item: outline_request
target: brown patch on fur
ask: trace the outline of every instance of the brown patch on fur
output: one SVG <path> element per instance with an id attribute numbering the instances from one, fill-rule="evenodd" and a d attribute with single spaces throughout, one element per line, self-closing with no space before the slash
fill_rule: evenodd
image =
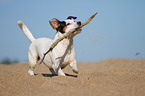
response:
<path id="1" fill-rule="evenodd" d="M 49 21 L 50 25 L 54 28 L 52 29 L 56 29 L 60 26 L 59 22 L 61 22 L 57 19 L 55 18 Z"/>
<path id="2" fill-rule="evenodd" d="M 67 28 L 67 27 L 66 25 L 63 29 L 63 32 L 65 32 Z"/>

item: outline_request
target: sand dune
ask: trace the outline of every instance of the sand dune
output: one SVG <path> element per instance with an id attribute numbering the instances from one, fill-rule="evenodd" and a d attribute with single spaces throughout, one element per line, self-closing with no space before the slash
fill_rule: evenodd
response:
<path id="1" fill-rule="evenodd" d="M 71 69 L 69 66 L 63 70 L 66 74 L 67 75 L 66 77 L 56 76 L 52 76 L 46 66 L 42 64 L 37 66 L 35 72 L 38 75 L 34 76 L 30 76 L 27 74 L 28 68 L 28 63 L 23 63 L 10 65 L 6 65 L 0 64 L 0 96 L 145 96 L 145 60 L 120 59 L 109 59 L 107 60 L 102 61 L 95 63 L 97 62 L 90 62 L 86 63 L 82 62 L 78 62 L 79 74 L 77 75 L 71 71 Z"/>

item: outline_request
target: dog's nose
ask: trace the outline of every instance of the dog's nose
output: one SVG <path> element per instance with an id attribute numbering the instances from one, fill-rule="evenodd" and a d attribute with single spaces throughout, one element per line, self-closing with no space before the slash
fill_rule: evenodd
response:
<path id="1" fill-rule="evenodd" d="M 81 26 L 81 22 L 80 21 L 76 23 L 79 24 L 77 25 Z"/>

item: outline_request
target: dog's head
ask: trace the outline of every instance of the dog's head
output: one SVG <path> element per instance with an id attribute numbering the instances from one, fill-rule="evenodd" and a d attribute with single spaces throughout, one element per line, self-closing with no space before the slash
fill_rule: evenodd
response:
<path id="1" fill-rule="evenodd" d="M 76 22 L 72 19 L 76 19 L 78 17 L 69 16 L 66 20 L 62 21 L 59 21 L 59 20 L 55 18 L 49 21 L 50 24 L 53 28 L 54 29 L 58 30 L 56 31 L 62 34 L 66 33 L 72 30 L 76 29 L 76 28 L 81 26 L 81 22 L 79 21 L 80 22 Z M 72 36 L 70 37 L 73 37 L 77 34 L 81 32 L 82 29 L 80 28 L 78 29 L 73 33 L 71 34 Z"/>

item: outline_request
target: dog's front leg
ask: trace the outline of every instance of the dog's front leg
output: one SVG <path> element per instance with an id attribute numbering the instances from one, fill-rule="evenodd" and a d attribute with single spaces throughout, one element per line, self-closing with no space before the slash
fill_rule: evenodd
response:
<path id="1" fill-rule="evenodd" d="M 77 64 L 76 60 L 73 60 L 70 64 L 70 66 L 73 70 L 73 72 L 78 74 L 79 70 L 78 72 Z"/>
<path id="2" fill-rule="evenodd" d="M 66 76 L 62 70 L 60 66 L 60 61 L 58 60 L 53 61 L 55 62 L 53 68 L 58 75 L 61 76 Z"/>
<path id="3" fill-rule="evenodd" d="M 60 66 L 59 65 L 56 69 L 56 73 L 60 76 L 66 76 L 62 70 Z"/>

